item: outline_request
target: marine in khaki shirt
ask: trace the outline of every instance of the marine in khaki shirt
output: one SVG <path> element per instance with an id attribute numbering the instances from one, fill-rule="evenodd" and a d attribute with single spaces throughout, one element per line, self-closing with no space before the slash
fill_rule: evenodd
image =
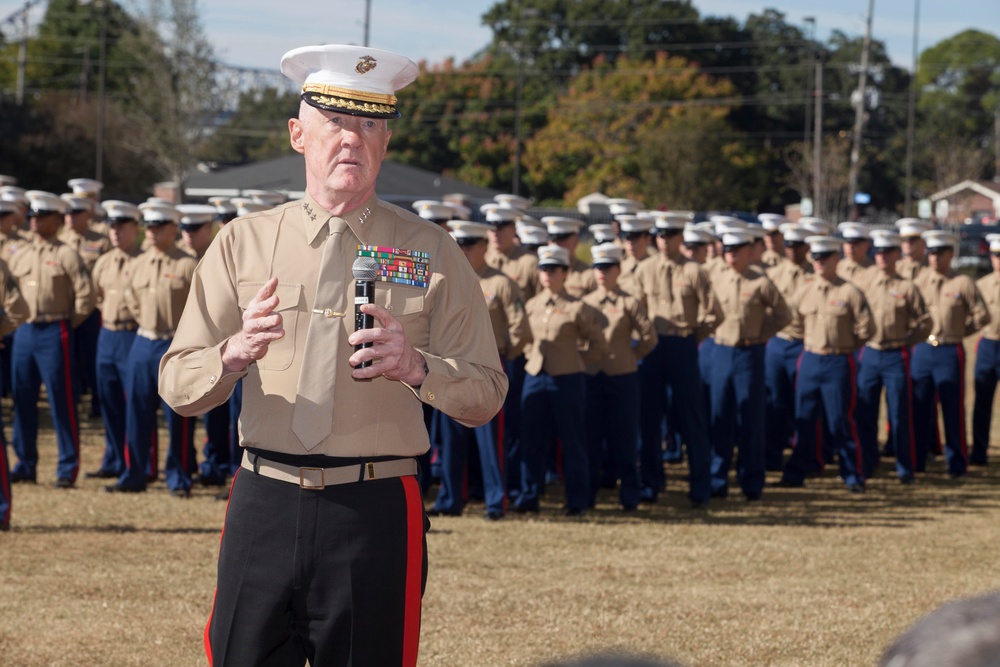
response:
<path id="1" fill-rule="evenodd" d="M 982 297 L 990 316 L 989 321 L 981 330 L 983 338 L 994 341 L 1000 341 L 1000 273 L 997 269 L 1000 253 L 993 253 L 991 259 L 995 268 L 992 272 L 981 278 L 976 283 L 976 287 Z"/>
<path id="2" fill-rule="evenodd" d="M 607 352 L 597 361 L 586 366 L 586 372 L 591 375 L 600 372 L 610 376 L 615 376 L 637 372 L 638 362 L 656 346 L 657 340 L 652 324 L 646 314 L 644 306 L 635 298 L 617 287 L 609 290 L 604 286 L 599 286 L 597 290 L 586 295 L 582 300 L 600 313 L 599 321 L 602 326 L 607 344 Z"/>
<path id="3" fill-rule="evenodd" d="M 838 354 L 849 354 L 863 345 L 874 333 L 874 327 L 869 306 L 862 292 L 852 283 L 837 275 L 830 277 L 817 274 L 814 280 L 801 286 L 793 298 L 796 307 L 793 313 L 793 323 L 803 329 L 805 350 L 819 355 Z"/>
<path id="4" fill-rule="evenodd" d="M 74 328 L 82 323 L 94 309 L 96 301 L 90 276 L 79 255 L 56 238 L 54 234 L 49 239 L 39 235 L 29 244 L 23 247 L 10 259 L 10 270 L 29 307 L 28 322 L 48 322 L 67 319 Z"/>
<path id="5" fill-rule="evenodd" d="M 488 265 L 500 271 L 514 281 L 520 290 L 523 297 L 527 300 L 537 292 L 537 256 L 510 241 L 510 245 L 501 250 L 498 248 L 499 240 L 494 244 L 493 238 L 505 237 L 509 234 L 516 234 L 514 224 L 496 228 L 490 231 L 490 247 L 487 253 L 486 260 Z"/>
<path id="6" fill-rule="evenodd" d="M 585 302 L 572 296 L 564 289 L 554 292 L 545 288 L 525 304 L 533 341 L 525 350 L 527 360 L 526 371 L 532 375 L 537 375 L 543 371 L 551 376 L 556 376 L 583 372 L 585 364 L 596 362 L 605 354 L 607 347 L 598 312 Z"/>
<path id="7" fill-rule="evenodd" d="M 14 201 L 0 200 L 0 259 L 8 263 L 16 250 L 31 242 L 31 236 L 20 229 L 20 204 Z"/>
<path id="8" fill-rule="evenodd" d="M 132 261 L 131 279 L 124 295 L 128 308 L 139 327 L 139 335 L 154 339 L 172 338 L 181 318 L 193 279 L 196 260 L 175 246 L 171 246 L 165 251 L 154 245 Z"/>
<path id="9" fill-rule="evenodd" d="M 927 341 L 932 344 L 960 344 L 964 337 L 974 334 L 985 326 L 992 320 L 982 295 L 971 278 L 956 272 L 949 267 L 944 274 L 931 268 L 920 273 L 915 282 L 925 300 L 927 308 L 933 319 L 933 324 Z"/>
<path id="10" fill-rule="evenodd" d="M 446 231 L 373 196 L 340 218 L 346 226 L 343 239 L 343 284 L 352 285 L 351 265 L 361 245 L 427 254 L 427 285 L 380 281 L 375 284 L 376 304 L 387 309 L 402 325 L 407 341 L 421 351 L 429 373 L 419 389 L 380 376 L 367 383 L 354 379 L 348 360 L 353 350 L 346 339 L 354 329 L 353 317 L 340 317 L 343 332 L 338 353 L 332 431 L 308 453 L 290 429 L 301 367 L 312 361 L 303 357 L 310 317 L 322 317 L 324 304 L 316 303 L 316 286 L 330 220 L 335 219 L 309 195 L 304 199 L 238 219 L 220 231 L 196 272 L 185 316 L 161 365 L 161 393 L 181 414 L 200 414 L 226 400 L 238 378 L 245 377 L 240 433 L 242 446 L 292 454 L 320 453 L 329 456 L 415 456 L 429 449 L 426 431 L 412 426 L 422 422 L 421 401 L 470 426 L 486 422 L 499 410 L 506 386 L 480 287 L 465 258 Z M 228 338 L 241 329 L 241 315 L 272 276 L 278 279 L 274 292 L 285 335 L 269 345 L 265 356 L 239 373 L 223 373 L 222 352 Z"/>
<path id="11" fill-rule="evenodd" d="M 640 265 L 636 282 L 637 297 L 643 300 L 658 335 L 663 336 L 686 336 L 694 334 L 700 340 L 710 335 L 725 317 L 718 304 L 707 275 L 697 263 L 681 255 L 679 250 L 672 256 L 661 247 L 661 252 Z"/>
<path id="12" fill-rule="evenodd" d="M 786 261 L 779 264 L 768 270 L 767 275 L 782 295 L 790 309 L 794 311 L 796 307 L 794 300 L 798 290 L 802 285 L 811 281 L 815 275 L 812 266 L 806 257 L 809 247 L 802 241 L 794 241 L 786 244 Z M 803 338 L 802 322 L 792 318 L 783 329 L 776 334 L 786 340 L 799 340 Z"/>
<path id="13" fill-rule="evenodd" d="M 65 216 L 65 225 L 59 234 L 59 240 L 78 253 L 83 260 L 88 271 L 92 271 L 98 257 L 110 250 L 111 244 L 107 236 L 98 232 L 91 228 L 91 223 L 95 202 L 88 198 L 64 195 L 63 199 L 70 205 L 70 209 Z"/>
<path id="14" fill-rule="evenodd" d="M 138 248 L 124 249 L 120 247 L 115 247 L 99 258 L 94 267 L 92 274 L 97 303 L 102 315 L 102 326 L 110 330 L 134 329 L 137 325 L 134 317 L 126 302 L 125 293 L 131 283 L 132 275 L 132 264 L 140 254 Z"/>
<path id="15" fill-rule="evenodd" d="M 6 263 L 0 260 L 0 304 L 2 304 L 2 312 L 0 312 L 0 337 L 8 336 L 22 323 L 26 320 L 29 315 L 28 305 L 21 294 L 16 282 L 13 278 Z"/>
<path id="16" fill-rule="evenodd" d="M 748 267 L 740 272 L 732 268 L 720 274 L 713 284 L 713 288 L 724 315 L 723 321 L 714 331 L 715 344 L 719 345 L 734 346 L 762 345 L 792 320 L 791 312 L 779 290 L 768 277 Z"/>
<path id="17" fill-rule="evenodd" d="M 547 216 L 542 218 L 542 222 L 546 224 L 550 239 L 550 243 L 566 249 L 569 254 L 569 270 L 564 282 L 564 288 L 568 295 L 579 298 L 597 288 L 597 284 L 591 266 L 575 255 L 579 244 L 579 230 L 584 223 L 576 219 L 556 216 Z"/>
<path id="18" fill-rule="evenodd" d="M 866 344 L 876 350 L 889 350 L 912 346 L 926 339 L 931 330 L 932 320 L 920 292 L 912 282 L 902 278 L 894 271 L 881 270 L 877 266 L 875 271 L 871 272 L 862 287 L 871 310 L 876 331 Z"/>

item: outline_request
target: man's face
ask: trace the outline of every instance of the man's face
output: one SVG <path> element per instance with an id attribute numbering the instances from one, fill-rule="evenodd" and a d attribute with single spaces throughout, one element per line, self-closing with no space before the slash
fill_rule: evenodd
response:
<path id="1" fill-rule="evenodd" d="M 767 248 L 775 252 L 781 253 L 784 247 L 783 238 L 780 231 L 771 231 L 763 238 Z"/>
<path id="2" fill-rule="evenodd" d="M 138 225 L 134 222 L 115 223 L 109 227 L 109 238 L 113 247 L 117 248 L 128 249 L 133 248 L 136 244 L 138 233 Z"/>
<path id="3" fill-rule="evenodd" d="M 460 244 L 460 248 L 465 255 L 470 264 L 474 269 L 478 269 L 485 263 L 485 259 L 488 247 L 488 242 L 484 239 L 477 242 L 464 242 Z"/>
<path id="4" fill-rule="evenodd" d="M 909 238 L 904 238 L 902 242 L 902 251 L 904 256 L 908 257 L 917 262 L 923 261 L 926 256 L 926 249 L 924 240 L 919 237 L 913 237 Z"/>
<path id="5" fill-rule="evenodd" d="M 877 251 L 875 255 L 875 262 L 879 269 L 883 271 L 890 272 L 894 271 L 897 262 L 901 256 L 901 252 L 899 248 L 892 248 Z"/>
<path id="6" fill-rule="evenodd" d="M 748 268 L 751 262 L 754 253 L 753 248 L 753 244 L 745 244 L 724 252 L 724 258 L 727 265 L 738 272 L 742 272 Z"/>
<path id="7" fill-rule="evenodd" d="M 865 239 L 856 239 L 842 244 L 842 249 L 845 259 L 849 259 L 860 263 L 867 254 L 868 246 L 868 241 Z"/>
<path id="8" fill-rule="evenodd" d="M 58 232 L 62 224 L 62 214 L 55 212 L 41 211 L 39 215 L 34 215 L 29 219 L 31 230 L 44 239 L 49 240 L 53 238 Z"/>
<path id="9" fill-rule="evenodd" d="M 210 224 L 203 224 L 198 226 L 186 228 L 181 231 L 182 236 L 187 244 L 197 253 L 200 255 L 206 251 L 212 240 Z"/>
<path id="10" fill-rule="evenodd" d="M 92 217 L 90 211 L 81 210 L 68 212 L 65 216 L 65 221 L 66 227 L 70 228 L 80 235 L 88 230 L 90 221 Z"/>
<path id="11" fill-rule="evenodd" d="M 825 253 L 819 256 L 813 256 L 812 263 L 814 272 L 825 277 L 830 278 L 836 273 L 836 267 L 839 262 L 839 256 L 835 253 Z"/>
<path id="12" fill-rule="evenodd" d="M 492 248 L 499 252 L 505 252 L 514 246 L 514 240 L 516 236 L 516 226 L 512 224 L 505 224 L 495 225 L 488 230 L 489 243 Z"/>
<path id="13" fill-rule="evenodd" d="M 564 234 L 554 235 L 550 237 L 550 243 L 562 247 L 569 251 L 571 257 L 573 256 L 578 245 L 579 241 L 579 236 L 575 233 L 571 233 L 569 234 Z"/>
<path id="14" fill-rule="evenodd" d="M 639 259 L 644 259 L 648 251 L 649 235 L 643 232 L 628 232 L 622 235 L 624 249 L 629 256 Z"/>
<path id="15" fill-rule="evenodd" d="M 331 203 L 359 204 L 374 193 L 375 183 L 391 135 L 385 120 L 337 113 L 319 109 L 303 103 L 300 107 L 300 117 L 289 120 L 290 141 L 292 148 L 306 157 L 307 185 L 312 186 L 311 194 L 323 193 L 331 199 Z"/>
<path id="16" fill-rule="evenodd" d="M 954 253 L 952 248 L 937 249 L 935 252 L 928 252 L 928 263 L 930 268 L 940 273 L 946 273 L 950 270 L 950 266 Z"/>
<path id="17" fill-rule="evenodd" d="M 0 213 L 0 232 L 7 235 L 12 233 L 18 228 L 18 218 L 16 214 L 12 212 Z"/>
<path id="18" fill-rule="evenodd" d="M 168 222 L 151 227 L 147 229 L 147 233 L 151 234 L 155 246 L 160 250 L 165 252 L 176 242 L 178 225 L 176 223 Z"/>

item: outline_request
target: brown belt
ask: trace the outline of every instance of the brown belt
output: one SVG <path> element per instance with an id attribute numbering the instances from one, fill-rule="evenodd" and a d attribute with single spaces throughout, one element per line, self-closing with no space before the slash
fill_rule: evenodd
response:
<path id="1" fill-rule="evenodd" d="M 813 348 L 806 346 L 805 351 L 815 354 L 827 356 L 830 355 L 846 355 L 853 354 L 856 348 L 844 347 L 831 347 L 819 349 Z"/>
<path id="2" fill-rule="evenodd" d="M 156 341 L 169 340 L 173 338 L 175 334 L 174 330 L 164 331 L 157 331 L 144 328 L 140 326 L 137 330 L 137 334 L 147 339 Z"/>
<path id="3" fill-rule="evenodd" d="M 894 341 L 896 342 L 874 343 L 868 343 L 867 346 L 878 351 L 892 351 L 901 349 L 908 346 L 907 345 L 906 341 Z"/>
<path id="4" fill-rule="evenodd" d="M 719 345 L 738 348 L 760 345 L 764 345 L 765 341 L 746 339 L 741 339 L 731 343 L 724 343 L 716 339 L 716 344 Z"/>
<path id="5" fill-rule="evenodd" d="M 269 478 L 298 485 L 301 489 L 320 490 L 330 486 L 389 478 L 416 475 L 418 470 L 417 462 L 413 457 L 386 461 L 365 463 L 331 468 L 309 467 L 298 467 L 280 463 L 255 456 L 252 462 L 250 453 L 244 450 L 241 467 Z"/>
<path id="6" fill-rule="evenodd" d="M 63 314 L 37 314 L 31 321 L 34 323 L 50 323 L 69 319 L 67 315 Z"/>
<path id="7" fill-rule="evenodd" d="M 132 321 L 133 322 L 103 322 L 102 325 L 104 329 L 114 332 L 123 331 L 135 331 L 138 327 L 136 322 Z"/>

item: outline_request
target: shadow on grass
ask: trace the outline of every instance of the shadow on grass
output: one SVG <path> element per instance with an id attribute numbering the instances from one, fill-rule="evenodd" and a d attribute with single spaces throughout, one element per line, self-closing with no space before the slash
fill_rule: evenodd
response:
<path id="1" fill-rule="evenodd" d="M 836 465 L 828 466 L 824 475 L 808 479 L 803 488 L 784 488 L 767 485 L 761 501 L 747 503 L 733 474 L 730 478 L 730 496 L 724 499 L 713 498 L 707 509 L 691 509 L 687 494 L 687 481 L 682 476 L 680 467 L 671 466 L 666 493 L 661 493 L 657 504 L 640 504 L 638 511 L 626 513 L 620 509 L 616 490 L 600 489 L 596 506 L 583 518 L 562 516 L 564 493 L 562 484 L 548 484 L 540 513 L 526 519 L 552 522 L 612 524 L 653 522 L 670 524 L 799 526 L 877 528 L 905 528 L 917 522 L 938 520 L 949 514 L 969 514 L 1000 507 L 1000 470 L 974 466 L 964 478 L 953 479 L 937 467 L 919 476 L 915 485 L 900 485 L 890 464 L 883 464 L 877 477 L 869 480 L 866 494 L 850 493 L 836 475 Z M 772 484 L 780 479 L 780 473 L 768 473 L 768 483 Z M 525 520 L 513 515 L 513 521 Z"/>
<path id="2" fill-rule="evenodd" d="M 190 534 L 194 535 L 207 534 L 219 534 L 220 530 L 218 527 L 187 527 L 165 528 L 138 527 L 134 525 L 100 525 L 96 526 L 78 525 L 23 526 L 15 525 L 11 527 L 11 532 L 38 534 L 61 534 L 65 533 L 98 534 L 154 534 L 177 535 Z"/>

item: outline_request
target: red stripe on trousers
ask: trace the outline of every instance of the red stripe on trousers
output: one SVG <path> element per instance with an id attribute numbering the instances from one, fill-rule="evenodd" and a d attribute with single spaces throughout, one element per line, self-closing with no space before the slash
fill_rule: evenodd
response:
<path id="1" fill-rule="evenodd" d="M 11 486 L 9 478 L 9 465 L 6 455 L 6 444 L 3 440 L 2 432 L 0 434 L 0 450 L 3 450 L 0 454 L 0 486 L 7 500 L 7 509 L 4 515 L 0 517 L 0 525 L 9 525 L 10 521 L 12 502 Z"/>
<path id="2" fill-rule="evenodd" d="M 966 464 L 968 464 L 968 457 L 966 437 L 965 394 L 965 358 L 964 345 L 960 343 L 957 346 L 957 350 L 959 370 L 958 382 L 959 392 L 959 449 Z"/>
<path id="3" fill-rule="evenodd" d="M 213 595 L 213 599 L 212 608 L 205 626 L 203 637 L 204 645 L 209 666 L 212 667 L 213 663 L 213 658 L 210 639 L 210 630 L 213 617 L 217 594 L 217 587 Z M 239 468 L 234 475 L 231 483 L 229 499 L 227 500 L 226 509 L 224 515 L 224 521 L 222 530 L 220 534 L 220 552 L 225 529 L 225 518 L 228 514 L 228 511 L 232 495 L 232 490 L 235 484 L 236 478 L 243 468 Z"/>
<path id="4" fill-rule="evenodd" d="M 503 488 L 502 505 L 502 511 L 506 514 L 507 506 L 507 490 L 506 483 L 507 479 L 506 474 L 504 444 L 505 416 L 502 408 L 497 415 L 498 422 L 496 439 L 498 456 L 498 462 L 501 478 L 501 484 Z"/>
<path id="5" fill-rule="evenodd" d="M 902 349 L 907 386 L 907 394 L 906 399 L 908 408 L 909 422 L 909 440 L 908 444 L 910 453 L 910 457 L 911 469 L 915 471 L 916 460 L 915 445 L 915 430 L 913 416 L 913 389 L 911 372 L 910 353 L 909 348 L 904 346 Z"/>
<path id="6" fill-rule="evenodd" d="M 859 439 L 857 434 L 856 423 L 854 418 L 854 414 L 856 407 L 857 396 L 856 373 L 856 364 L 852 355 L 847 355 L 850 369 L 850 375 L 851 397 L 847 417 L 850 427 L 852 440 L 854 441 L 856 464 L 859 477 L 864 481 L 864 476 L 862 458 Z"/>
<path id="7" fill-rule="evenodd" d="M 72 375 L 72 360 L 69 342 L 69 332 L 68 323 L 61 319 L 60 324 L 62 349 L 65 372 L 66 394 L 72 441 L 76 455 L 76 464 L 73 470 L 71 480 L 76 481 L 79 468 L 80 449 L 78 425 L 76 419 Z"/>
<path id="8" fill-rule="evenodd" d="M 407 523 L 407 550 L 405 588 L 404 626 L 402 667 L 416 667 L 419 644 L 423 563 L 424 516 L 421 493 L 415 476 L 407 476 L 401 478 L 405 496 Z"/>

